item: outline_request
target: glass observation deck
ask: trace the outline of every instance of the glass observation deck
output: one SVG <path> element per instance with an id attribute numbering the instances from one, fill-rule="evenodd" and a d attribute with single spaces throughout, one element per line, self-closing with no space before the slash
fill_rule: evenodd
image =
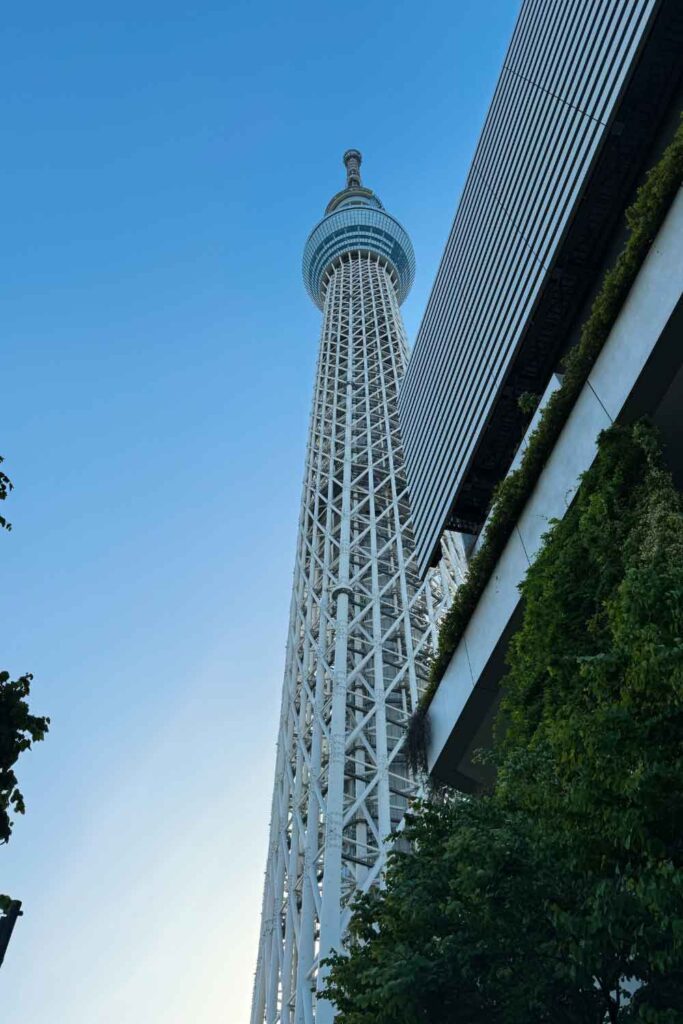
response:
<path id="1" fill-rule="evenodd" d="M 323 307 L 326 270 L 348 251 L 372 252 L 388 263 L 395 273 L 399 303 L 403 302 L 413 283 L 415 271 L 415 257 L 411 241 L 400 223 L 383 209 L 381 202 L 372 191 L 361 186 L 359 173 L 360 155 L 357 150 L 349 150 L 344 156 L 347 172 L 347 188 L 335 196 L 327 207 L 326 216 L 315 226 L 305 245 L 303 260 L 303 274 L 306 287 L 313 301 L 319 308 Z"/>

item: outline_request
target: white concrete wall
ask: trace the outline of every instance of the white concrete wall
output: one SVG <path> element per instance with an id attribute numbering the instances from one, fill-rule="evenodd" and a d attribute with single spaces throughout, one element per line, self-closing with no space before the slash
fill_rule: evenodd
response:
<path id="1" fill-rule="evenodd" d="M 574 497 L 581 476 L 591 465 L 596 455 L 598 434 L 618 418 L 683 293 L 683 193 L 681 189 L 664 222 L 584 388 L 577 401 L 469 623 L 438 688 L 428 712 L 428 763 L 430 772 L 454 733 L 457 737 L 458 720 L 475 687 L 481 684 L 482 674 L 520 600 L 518 588 L 538 551 L 550 520 L 562 518 Z"/>

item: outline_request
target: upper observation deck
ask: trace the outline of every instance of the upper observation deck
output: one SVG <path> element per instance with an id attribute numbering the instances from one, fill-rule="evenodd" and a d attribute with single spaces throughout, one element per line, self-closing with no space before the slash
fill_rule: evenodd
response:
<path id="1" fill-rule="evenodd" d="M 360 175 L 361 154 L 357 149 L 346 150 L 343 158 L 347 173 L 347 186 L 332 198 L 326 209 L 324 218 L 314 227 L 305 245 L 303 260 L 303 274 L 306 287 L 312 299 L 320 309 L 323 305 L 328 271 L 345 253 L 362 251 L 374 254 L 387 263 L 395 276 L 397 294 L 400 304 L 405 299 L 413 283 L 415 270 L 415 258 L 412 244 L 406 232 L 397 220 L 385 211 L 381 202 L 374 192 L 362 185 Z"/>

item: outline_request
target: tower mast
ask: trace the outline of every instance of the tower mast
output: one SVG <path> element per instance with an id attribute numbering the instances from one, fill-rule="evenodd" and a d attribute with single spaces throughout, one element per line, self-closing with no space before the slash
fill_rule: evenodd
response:
<path id="1" fill-rule="evenodd" d="M 424 584 L 418 579 L 398 417 L 398 387 L 406 367 L 407 349 L 400 307 L 414 280 L 414 252 L 408 235 L 360 179 L 361 153 L 353 148 L 344 154 L 347 186 L 333 197 L 306 244 L 303 263 L 305 287 L 324 315 L 309 432 L 290 618 L 260 937 L 251 1024 L 331 1024 L 335 1009 L 319 995 L 322 984 L 321 960 L 342 946 L 354 895 L 377 883 L 385 862 L 390 836 L 400 823 L 414 789 L 404 751 L 406 727 L 426 681 L 428 653 L 444 598 L 439 575 L 432 573 Z"/>

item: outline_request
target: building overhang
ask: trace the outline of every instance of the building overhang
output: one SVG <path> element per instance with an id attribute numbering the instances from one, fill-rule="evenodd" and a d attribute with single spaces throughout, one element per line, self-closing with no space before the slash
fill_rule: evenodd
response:
<path id="1" fill-rule="evenodd" d="M 610 241 L 624 228 L 623 212 L 640 176 L 652 161 L 653 146 L 667 112 L 678 118 L 681 103 L 672 103 L 673 96 L 680 96 L 681 64 L 680 55 L 683 44 L 683 6 L 676 0 L 662 0 L 659 12 L 610 119 L 609 125 L 556 253 L 545 275 L 544 282 L 485 426 L 481 432 L 443 528 L 472 533 L 480 529 L 490 507 L 494 488 L 506 473 L 524 427 L 517 400 L 522 393 L 541 393 L 562 354 L 572 344 L 572 328 L 600 272 Z M 435 565 L 439 557 L 438 543 L 432 551 L 431 564 Z"/>

